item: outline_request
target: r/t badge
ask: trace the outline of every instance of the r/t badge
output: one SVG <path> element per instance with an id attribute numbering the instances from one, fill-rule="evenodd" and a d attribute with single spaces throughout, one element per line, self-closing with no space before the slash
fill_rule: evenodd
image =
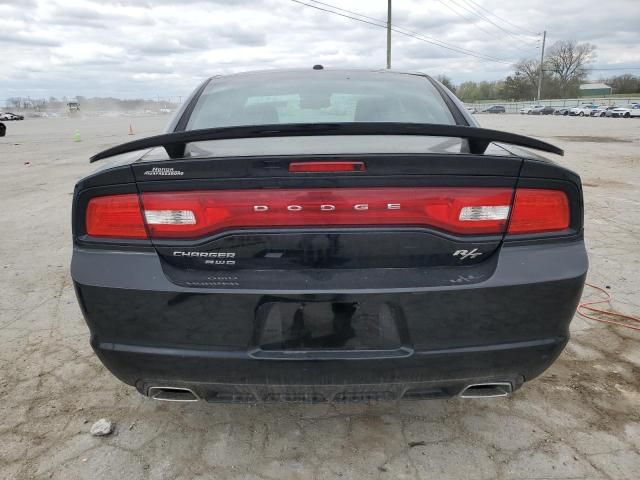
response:
<path id="1" fill-rule="evenodd" d="M 453 254 L 454 257 L 460 257 L 460 260 L 464 260 L 468 258 L 472 259 L 483 254 L 482 252 L 478 252 L 478 248 L 474 248 L 474 249 L 470 251 L 468 250 L 456 250 Z"/>

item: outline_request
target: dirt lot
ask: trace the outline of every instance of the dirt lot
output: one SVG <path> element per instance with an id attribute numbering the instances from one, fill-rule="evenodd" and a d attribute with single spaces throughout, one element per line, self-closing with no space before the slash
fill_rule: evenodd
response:
<path id="1" fill-rule="evenodd" d="M 334 405 L 280 405 L 236 406 L 153 402 L 118 382 L 100 364 L 88 344 L 88 332 L 75 300 L 68 269 L 71 255 L 70 210 L 74 181 L 92 170 L 87 157 L 104 147 L 131 139 L 127 134 L 131 122 L 137 137 L 162 130 L 167 117 L 35 120 L 8 123 L 8 136 L 0 140 L 0 239 L 0 478 L 111 479 L 227 478 L 248 479 L 527 479 L 637 479 L 640 468 L 640 333 L 576 318 L 572 325 L 573 337 L 566 351 L 550 370 L 508 399 L 462 400 Z M 565 148 L 568 155 L 558 161 L 583 175 L 586 199 L 586 233 L 591 264 L 589 278 L 592 283 L 610 286 L 617 309 L 640 316 L 640 120 L 478 115 L 482 125 L 541 137 Z M 90 424 L 103 416 L 117 422 L 113 435 L 101 438 L 89 435 Z M 78 128 L 83 142 L 71 141 Z"/>

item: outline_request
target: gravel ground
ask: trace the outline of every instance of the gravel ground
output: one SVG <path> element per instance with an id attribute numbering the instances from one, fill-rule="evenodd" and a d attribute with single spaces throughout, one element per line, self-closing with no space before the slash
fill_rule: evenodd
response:
<path id="1" fill-rule="evenodd" d="M 0 140 L 0 236 L 0 478 L 108 479 L 189 479 L 196 478 L 235 479 L 440 479 L 637 479 L 640 471 L 640 333 L 576 318 L 572 325 L 573 338 L 559 360 L 546 373 L 507 399 L 429 401 L 333 405 L 215 405 L 203 403 L 180 404 L 150 401 L 119 382 L 104 369 L 90 349 L 87 330 L 75 300 L 69 273 L 71 251 L 70 210 L 74 181 L 93 170 L 86 160 L 93 152 L 131 138 L 127 135 L 130 122 L 137 137 L 161 131 L 168 117 L 76 119 L 37 119 L 8 123 L 8 136 Z M 640 255 L 637 248 L 640 235 L 640 120 L 478 115 L 483 126 L 534 135 L 562 146 L 568 152 L 559 162 L 581 173 L 585 186 L 587 244 L 591 263 L 589 282 L 610 287 L 616 309 L 640 316 Z M 90 436 L 91 424 L 103 417 L 116 423 L 113 434 L 102 437 Z M 71 141 L 78 128 L 83 142 Z"/>

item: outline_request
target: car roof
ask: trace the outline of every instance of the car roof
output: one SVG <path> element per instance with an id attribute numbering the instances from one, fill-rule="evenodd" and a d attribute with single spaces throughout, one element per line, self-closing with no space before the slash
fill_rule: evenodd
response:
<path id="1" fill-rule="evenodd" d="M 338 68 L 336 69 L 323 67 L 322 69 L 304 68 L 276 69 L 255 70 L 221 75 L 210 76 L 210 80 L 230 78 L 241 78 L 245 77 L 249 78 L 262 77 L 271 79 L 275 77 L 310 75 L 341 76 L 345 74 L 351 75 L 357 78 L 371 78 L 379 75 L 396 76 L 419 76 L 428 77 L 426 73 L 418 72 L 405 71 L 386 69 L 354 69 Z"/>

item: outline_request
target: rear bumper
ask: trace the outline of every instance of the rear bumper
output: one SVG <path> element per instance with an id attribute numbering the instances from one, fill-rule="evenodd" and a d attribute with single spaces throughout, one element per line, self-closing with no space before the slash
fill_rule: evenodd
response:
<path id="1" fill-rule="evenodd" d="M 502 247 L 494 272 L 484 281 L 427 287 L 417 284 L 400 288 L 356 288 L 331 291 L 331 279 L 313 278 L 313 287 L 278 291 L 194 289 L 177 286 L 166 279 L 156 253 L 128 253 L 74 249 L 72 269 L 76 292 L 91 333 L 91 344 L 105 366 L 123 381 L 146 393 L 150 386 L 184 386 L 208 401 L 330 400 L 350 400 L 362 398 L 422 398 L 456 396 L 467 384 L 497 381 L 509 381 L 514 389 L 543 372 L 559 355 L 567 342 L 569 326 L 582 291 L 588 263 L 583 241 L 553 245 Z M 395 305 L 402 312 L 403 348 L 391 351 L 341 351 L 322 356 L 317 351 L 283 355 L 263 355 L 255 348 L 256 311 L 266 298 L 297 301 L 375 302 Z"/>
<path id="2" fill-rule="evenodd" d="M 509 382 L 514 390 L 546 369 L 557 358 L 566 343 L 567 338 L 554 338 L 538 341 L 470 348 L 415 352 L 409 357 L 401 359 L 294 361 L 276 361 L 256 360 L 242 352 L 199 352 L 189 349 L 165 349 L 106 344 L 94 344 L 94 349 L 103 363 L 122 381 L 136 386 L 140 393 L 147 394 L 149 387 L 179 387 L 191 389 L 199 398 L 212 402 L 227 401 L 245 402 L 295 400 L 316 402 L 379 399 L 411 399 L 444 398 L 458 395 L 468 384 Z"/>

